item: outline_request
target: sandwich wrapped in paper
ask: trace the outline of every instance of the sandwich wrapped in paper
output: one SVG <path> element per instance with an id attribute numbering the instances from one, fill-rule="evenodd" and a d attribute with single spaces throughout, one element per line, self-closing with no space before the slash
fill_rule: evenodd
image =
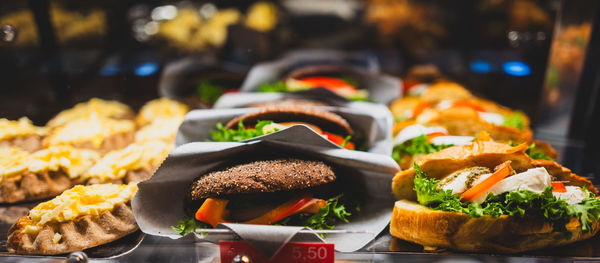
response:
<path id="1" fill-rule="evenodd" d="M 575 175 L 568 169 L 552 161 L 531 159 L 526 153 L 528 147 L 525 143 L 512 147 L 506 144 L 487 141 L 476 141 L 467 145 L 451 147 L 426 156 L 415 164 L 413 168 L 398 173 L 393 179 L 392 190 L 397 199 L 389 230 L 393 236 L 431 248 L 436 247 L 465 251 L 514 253 L 562 245 L 589 238 L 597 233 L 600 227 L 600 200 L 596 197 L 598 191 L 588 179 Z"/>
<path id="2" fill-rule="evenodd" d="M 360 150 L 389 155 L 392 149 L 389 143 L 391 139 L 390 125 L 392 121 L 388 110 L 383 107 L 370 104 L 370 107 L 364 108 L 310 107 L 305 106 L 253 108 L 232 109 L 196 110 L 189 113 L 180 127 L 175 143 L 179 145 L 190 142 L 215 141 L 241 141 L 284 129 L 299 124 L 307 125 L 333 143 L 341 147 Z"/>
<path id="3" fill-rule="evenodd" d="M 394 161 L 386 156 L 342 149 L 332 144 L 305 126 L 295 126 L 290 128 L 243 142 L 219 143 L 202 142 L 185 144 L 176 148 L 151 179 L 139 184 L 140 189 L 133 202 L 137 222 L 145 233 L 176 238 L 200 228 L 218 227 L 224 223 L 279 225 L 265 228 L 260 233 L 252 234 L 238 227 L 231 228 L 249 241 L 264 241 L 275 237 L 288 226 L 309 227 L 315 229 L 351 230 L 362 234 L 351 234 L 325 235 L 325 241 L 334 243 L 339 251 L 353 251 L 362 247 L 374 238 L 388 224 L 391 211 L 392 197 L 389 192 L 381 190 L 391 183 L 391 177 L 398 168 Z M 205 240 L 215 241 L 210 233 Z"/>
<path id="4" fill-rule="evenodd" d="M 394 157 L 403 169 L 408 168 L 423 155 L 433 153 L 453 145 L 463 145 L 468 144 L 475 139 L 481 131 L 485 131 L 495 141 L 512 144 L 527 143 L 531 146 L 530 153 L 537 152 L 531 156 L 538 158 L 549 159 L 556 159 L 556 152 L 546 143 L 537 141 L 533 142 L 533 134 L 529 126 L 529 120 L 525 114 L 499 105 L 493 102 L 475 97 L 466 89 L 455 83 L 441 82 L 428 87 L 420 96 L 406 97 L 391 103 L 390 108 L 396 120 L 394 128 Z"/>

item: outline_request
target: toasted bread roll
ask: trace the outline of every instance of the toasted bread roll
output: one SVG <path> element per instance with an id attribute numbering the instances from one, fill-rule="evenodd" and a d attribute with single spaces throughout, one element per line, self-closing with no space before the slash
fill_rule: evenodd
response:
<path id="1" fill-rule="evenodd" d="M 425 246 L 434 247 L 440 247 L 472 252 L 490 252 L 515 253 L 549 247 L 560 246 L 588 238 L 596 234 L 600 228 L 600 222 L 596 221 L 593 226 L 594 230 L 587 233 L 582 233 L 581 226 L 578 220 L 574 217 L 565 227 L 572 235 L 570 239 L 560 232 L 554 231 L 552 224 L 540 218 L 532 217 L 502 216 L 498 217 L 484 216 L 475 218 L 463 213 L 440 211 L 433 210 L 414 202 L 406 200 L 400 200 L 395 203 L 389 231 L 393 236 Z"/>

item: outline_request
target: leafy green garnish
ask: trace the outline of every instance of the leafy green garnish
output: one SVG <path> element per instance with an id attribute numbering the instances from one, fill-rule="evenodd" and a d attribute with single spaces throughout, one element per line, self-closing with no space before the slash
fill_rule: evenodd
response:
<path id="1" fill-rule="evenodd" d="M 286 92 L 288 91 L 288 87 L 287 86 L 284 82 L 280 81 L 273 83 L 264 83 L 259 86 L 258 91 L 261 92 Z"/>
<path id="2" fill-rule="evenodd" d="M 181 235 L 184 236 L 195 231 L 196 229 L 209 228 L 213 228 L 209 224 L 195 220 L 194 218 L 188 217 L 188 218 L 178 221 L 178 224 L 175 226 L 171 226 L 172 229 Z"/>
<path id="3" fill-rule="evenodd" d="M 326 201 L 326 205 L 320 208 L 319 212 L 312 215 L 303 214 L 301 213 L 290 216 L 277 223 L 280 225 L 292 225 L 305 226 L 315 230 L 326 230 L 333 229 L 336 222 L 348 222 L 348 218 L 351 216 L 351 212 L 341 200 L 343 193 Z M 356 206 L 355 210 L 358 211 L 360 207 Z"/>
<path id="4" fill-rule="evenodd" d="M 266 134 L 271 132 L 278 131 L 278 129 L 274 129 L 273 131 L 266 132 L 262 129 L 266 126 L 273 123 L 272 121 L 258 121 L 254 128 L 247 129 L 244 125 L 242 119 L 238 123 L 237 129 L 228 129 L 224 127 L 222 123 L 217 123 L 216 127 L 217 130 L 210 130 L 211 136 L 213 141 L 222 142 L 237 142 L 242 141 Z"/>
<path id="5" fill-rule="evenodd" d="M 223 88 L 214 84 L 207 80 L 205 80 L 201 82 L 197 86 L 195 95 L 204 102 L 205 102 L 211 105 L 215 103 L 222 94 L 223 94 L 224 90 Z"/>
<path id="6" fill-rule="evenodd" d="M 482 204 L 466 202 L 462 202 L 458 195 L 453 195 L 450 190 L 438 190 L 438 184 L 439 180 L 432 178 L 427 178 L 427 175 L 421 171 L 419 166 L 415 162 L 414 167 L 416 174 L 414 181 L 414 189 L 417 195 L 417 201 L 421 204 L 436 210 L 458 212 L 468 214 L 473 217 L 478 217 L 486 215 L 497 217 L 502 215 L 519 216 L 523 216 L 527 215 L 540 217 L 553 224 L 555 231 L 562 232 L 569 238 L 571 233 L 565 227 L 572 217 L 577 218 L 582 226 L 582 231 L 586 233 L 592 230 L 594 222 L 600 220 L 600 199 L 596 198 L 587 190 L 588 198 L 577 204 L 568 205 L 565 200 L 556 198 L 552 193 L 553 186 L 549 186 L 541 193 L 537 193 L 527 190 L 522 190 L 504 193 L 499 195 L 494 195 L 490 193 Z"/>
<path id="7" fill-rule="evenodd" d="M 503 126 L 514 127 L 522 131 L 525 127 L 525 118 L 523 113 L 519 111 L 517 111 L 512 114 L 506 117 L 505 117 L 504 121 Z"/>
<path id="8" fill-rule="evenodd" d="M 427 143 L 427 135 L 421 135 L 399 145 L 397 145 L 393 148 L 392 157 L 395 161 L 399 162 L 402 154 L 407 154 L 412 156 L 419 154 L 427 154 L 434 153 L 446 148 L 453 146 L 452 144 L 446 145 L 436 145 L 432 143 Z"/>
<path id="9" fill-rule="evenodd" d="M 553 160 L 552 158 L 541 152 L 535 150 L 535 143 L 532 143 L 525 152 L 533 159 L 549 160 Z"/>

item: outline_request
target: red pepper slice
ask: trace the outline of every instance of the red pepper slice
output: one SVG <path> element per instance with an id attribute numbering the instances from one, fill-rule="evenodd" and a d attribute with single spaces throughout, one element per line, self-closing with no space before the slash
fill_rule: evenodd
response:
<path id="1" fill-rule="evenodd" d="M 489 177 L 484 180 L 478 184 L 472 187 L 460 195 L 463 201 L 471 201 L 476 197 L 480 195 L 505 178 L 510 175 L 510 167 L 511 161 L 507 161 L 499 165 L 499 169 L 498 169 Z"/>
<path id="2" fill-rule="evenodd" d="M 229 200 L 212 198 L 207 198 L 201 206 L 197 211 L 195 215 L 195 219 L 199 221 L 207 223 L 215 227 L 219 223 L 226 222 L 225 218 L 229 212 L 225 209 Z"/>
<path id="3" fill-rule="evenodd" d="M 355 89 L 357 88 L 352 85 L 341 79 L 334 78 L 330 77 L 324 77 L 317 76 L 313 77 L 308 77 L 299 79 L 302 83 L 312 88 L 321 87 L 333 90 L 340 89 L 352 89 L 357 90 Z"/>
<path id="4" fill-rule="evenodd" d="M 327 139 L 336 144 L 341 146 L 344 143 L 345 139 L 346 138 L 341 137 L 341 136 L 326 132 L 323 131 L 322 134 L 326 136 Z M 354 150 L 355 149 L 355 145 L 352 142 L 348 141 L 346 145 L 343 147 L 346 149 Z"/>
<path id="5" fill-rule="evenodd" d="M 426 109 L 430 107 L 430 105 L 428 102 L 422 101 L 423 102 L 419 102 L 415 108 L 413 109 L 412 118 L 416 118 Z"/>
<path id="6" fill-rule="evenodd" d="M 432 132 L 434 133 L 427 134 L 427 142 L 430 143 L 431 143 L 432 139 L 437 137 L 444 136 L 448 136 L 448 134 L 444 132 Z"/>
<path id="7" fill-rule="evenodd" d="M 482 107 L 470 101 L 462 100 L 460 101 L 456 101 L 452 103 L 452 107 L 465 107 L 470 108 L 476 111 L 482 112 L 486 112 L 486 110 Z"/>
<path id="8" fill-rule="evenodd" d="M 553 192 L 567 192 L 566 188 L 564 184 L 565 183 L 559 182 L 551 182 L 551 184 L 553 187 Z"/>

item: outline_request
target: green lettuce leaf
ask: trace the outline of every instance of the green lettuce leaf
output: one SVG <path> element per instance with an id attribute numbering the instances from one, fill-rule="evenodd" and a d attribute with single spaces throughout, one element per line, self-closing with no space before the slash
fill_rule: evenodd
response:
<path id="1" fill-rule="evenodd" d="M 212 141 L 221 142 L 239 142 L 269 133 L 270 132 L 264 132 L 263 130 L 265 126 L 274 123 L 271 121 L 258 121 L 254 128 L 247 129 L 243 123 L 241 119 L 238 123 L 237 128 L 233 129 L 228 129 L 224 127 L 222 123 L 217 123 L 216 130 L 210 130 Z M 278 130 L 276 128 L 273 132 Z"/>
<path id="2" fill-rule="evenodd" d="M 514 127 L 522 131 L 525 127 L 525 120 L 524 113 L 520 112 L 521 111 L 517 111 L 512 114 L 508 116 L 505 117 L 504 120 L 503 126 Z"/>
<path id="3" fill-rule="evenodd" d="M 178 221 L 178 224 L 175 226 L 171 226 L 172 229 L 181 235 L 184 236 L 195 231 L 197 229 L 208 228 L 212 228 L 212 226 L 206 223 L 195 220 L 194 218 L 189 217 L 182 220 Z"/>
<path id="4" fill-rule="evenodd" d="M 396 145 L 393 149 L 392 158 L 398 162 L 400 162 L 400 159 L 403 154 L 407 154 L 413 156 L 419 154 L 427 154 L 434 153 L 446 148 L 453 146 L 452 144 L 446 145 L 436 145 L 432 143 L 427 143 L 427 135 L 421 135 L 399 145 Z"/>
<path id="5" fill-rule="evenodd" d="M 569 239 L 571 234 L 565 227 L 572 217 L 577 218 L 582 226 L 582 231 L 586 233 L 593 230 L 594 222 L 600 221 L 600 199 L 596 198 L 588 191 L 586 191 L 589 197 L 577 204 L 570 205 L 564 200 L 556 198 L 552 193 L 553 186 L 548 186 L 541 194 L 526 190 L 522 190 L 495 195 L 490 193 L 482 204 L 479 204 L 461 201 L 459 195 L 453 195 L 450 190 L 438 190 L 438 184 L 439 180 L 427 177 L 426 173 L 422 172 L 419 167 L 415 162 L 414 166 L 416 173 L 414 181 L 414 189 L 417 195 L 417 201 L 423 205 L 436 210 L 465 213 L 473 217 L 478 217 L 486 215 L 496 217 L 503 215 L 517 216 L 521 217 L 527 215 L 540 217 L 549 222 L 553 223 L 554 230 L 565 234 Z"/>
<path id="6" fill-rule="evenodd" d="M 223 87 L 218 86 L 213 84 L 209 81 L 205 80 L 201 82 L 197 85 L 196 91 L 196 95 L 199 99 L 208 104 L 213 105 L 223 93 L 224 91 Z"/>
<path id="7" fill-rule="evenodd" d="M 279 82 L 273 83 L 264 83 L 259 86 L 258 91 L 261 92 L 286 92 L 288 91 L 288 87 L 287 86 L 284 82 L 280 81 Z"/>

